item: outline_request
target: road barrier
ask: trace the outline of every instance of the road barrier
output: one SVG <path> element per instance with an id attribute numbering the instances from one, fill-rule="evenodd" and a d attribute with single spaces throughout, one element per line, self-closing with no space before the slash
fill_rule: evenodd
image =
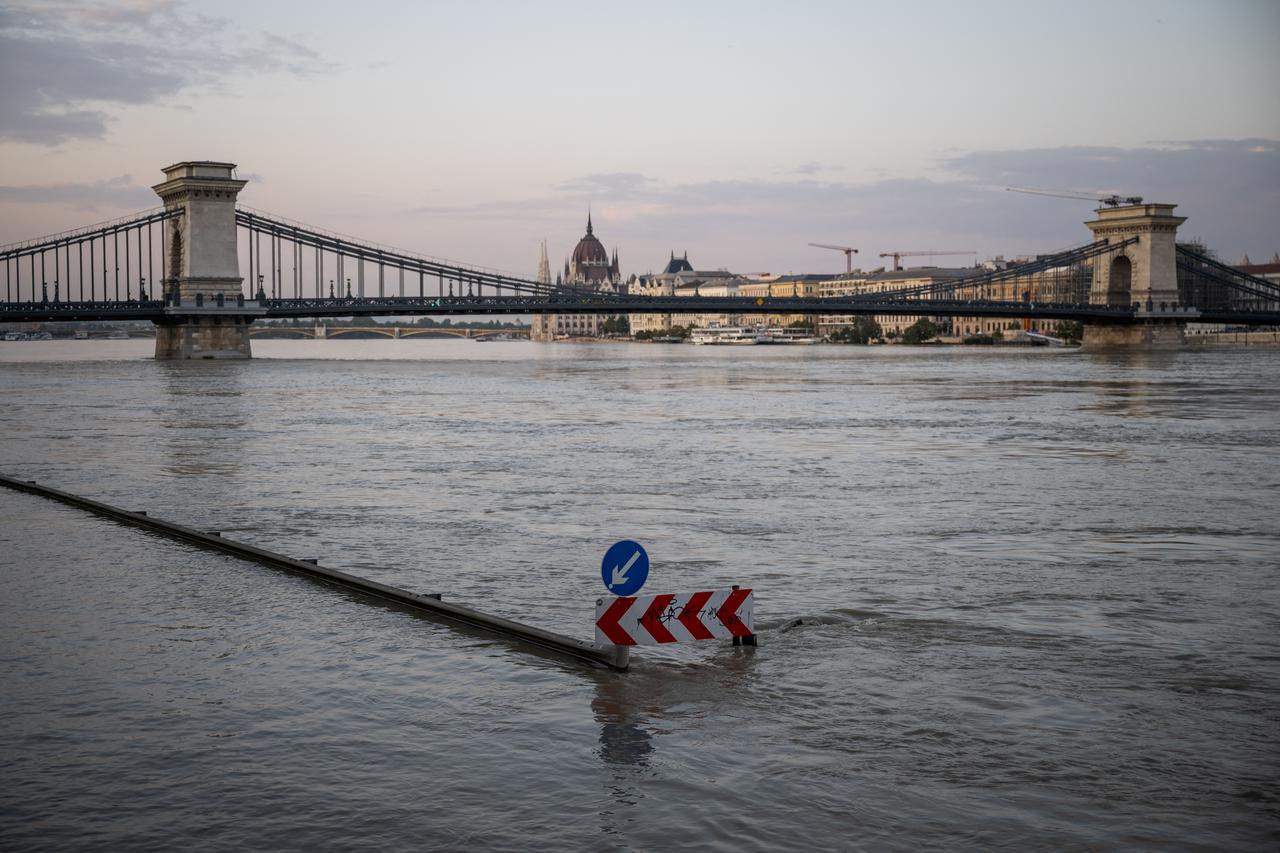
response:
<path id="1" fill-rule="evenodd" d="M 316 559 L 298 559 L 226 538 L 216 531 L 203 531 L 152 517 L 145 511 L 131 511 L 55 489 L 41 484 L 0 475 L 0 486 L 58 501 L 122 523 L 156 532 L 174 539 L 303 576 L 313 580 L 400 605 L 450 624 L 461 625 L 547 650 L 598 666 L 625 671 L 630 661 L 624 649 L 598 648 L 590 643 L 442 600 L 440 593 L 419 594 L 321 566 Z"/>

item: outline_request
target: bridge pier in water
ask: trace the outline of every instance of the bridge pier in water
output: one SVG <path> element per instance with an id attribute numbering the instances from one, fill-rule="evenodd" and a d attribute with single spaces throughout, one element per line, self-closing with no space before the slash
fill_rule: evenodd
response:
<path id="1" fill-rule="evenodd" d="M 1199 315 L 1197 311 L 1179 306 L 1176 231 L 1186 218 L 1173 216 L 1173 204 L 1139 204 L 1098 209 L 1098 219 L 1085 223 L 1097 239 L 1118 243 L 1136 237 L 1138 241 L 1096 265 L 1091 296 L 1092 303 L 1136 308 L 1136 322 L 1121 325 L 1085 324 L 1084 343 L 1086 348 L 1134 347 L 1146 349 L 1173 349 L 1185 346 L 1185 324 Z"/>
<path id="2" fill-rule="evenodd" d="M 156 321 L 157 328 L 155 358 L 165 360 L 213 359 L 246 359 L 251 357 L 249 327 L 256 317 L 266 313 L 256 302 L 244 300 L 239 264 L 235 207 L 237 194 L 248 182 L 234 177 L 235 164 L 209 161 L 184 161 L 163 169 L 167 180 L 153 187 L 167 208 L 182 213 L 165 221 L 165 247 L 169 278 L 163 283 L 164 317 Z"/>

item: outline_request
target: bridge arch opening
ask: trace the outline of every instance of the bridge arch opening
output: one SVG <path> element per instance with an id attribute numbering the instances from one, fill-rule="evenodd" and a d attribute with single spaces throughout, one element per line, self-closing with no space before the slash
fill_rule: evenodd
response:
<path id="1" fill-rule="evenodd" d="M 1128 307 L 1131 302 L 1132 276 L 1132 263 L 1126 255 L 1119 255 L 1111 261 L 1108 278 L 1107 302 L 1108 306 Z"/>
<path id="2" fill-rule="evenodd" d="M 171 231 L 168 265 L 170 280 L 176 283 L 177 279 L 181 274 L 183 253 L 184 249 L 181 229 L 175 224 Z"/>

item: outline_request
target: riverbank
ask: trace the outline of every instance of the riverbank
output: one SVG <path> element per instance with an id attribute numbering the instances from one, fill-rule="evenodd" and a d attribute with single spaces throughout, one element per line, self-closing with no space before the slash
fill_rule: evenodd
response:
<path id="1" fill-rule="evenodd" d="M 1236 346 L 1280 346 L 1280 330 L 1263 331 L 1259 330 L 1251 331 L 1229 331 L 1195 334 L 1187 333 L 1186 338 L 1187 343 L 1192 345 L 1217 346 L 1221 345 Z"/>

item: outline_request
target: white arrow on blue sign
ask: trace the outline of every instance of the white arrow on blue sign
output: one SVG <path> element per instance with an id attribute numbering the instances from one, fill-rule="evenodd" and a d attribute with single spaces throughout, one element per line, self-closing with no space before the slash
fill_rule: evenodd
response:
<path id="1" fill-rule="evenodd" d="M 616 543 L 608 549 L 602 562 L 601 571 L 602 580 L 609 592 L 619 596 L 629 596 L 638 591 L 646 581 L 649 568 L 649 559 L 643 547 L 631 540 L 623 540 Z"/>

